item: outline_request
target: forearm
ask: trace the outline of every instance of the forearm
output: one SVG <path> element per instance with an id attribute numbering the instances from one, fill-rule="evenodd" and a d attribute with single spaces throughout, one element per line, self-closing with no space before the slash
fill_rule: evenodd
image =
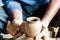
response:
<path id="1" fill-rule="evenodd" d="M 23 19 L 22 12 L 20 10 L 16 9 L 17 10 L 13 10 L 11 14 L 11 16 L 13 19 L 12 23 L 13 22 L 14 25 L 16 22 L 17 25 L 21 25 L 23 21 Z"/>
<path id="2" fill-rule="evenodd" d="M 22 8 L 20 3 L 16 1 L 12 0 L 8 0 L 4 1 L 6 9 L 7 9 L 9 15 L 11 15 L 11 17 L 15 19 L 15 18 L 22 17 Z"/>
<path id="3" fill-rule="evenodd" d="M 48 32 L 48 26 L 50 22 L 57 13 L 59 9 L 59 3 L 56 1 L 52 0 L 48 7 L 47 11 L 42 20 L 43 28 L 42 32 L 40 33 L 41 37 L 42 35 L 43 37 L 46 32 L 47 30 Z"/>
<path id="4" fill-rule="evenodd" d="M 44 16 L 42 20 L 46 25 L 44 26 L 48 25 L 53 18 L 57 13 L 58 12 L 60 3 L 58 1 L 54 0 L 52 0 L 48 7 L 45 15 Z"/>
<path id="5" fill-rule="evenodd" d="M 22 21 L 23 23 L 22 12 L 22 8 L 20 3 L 16 1 L 13 0 L 9 1 L 11 0 L 6 0 L 5 5 L 9 15 L 11 15 L 11 16 L 13 20 L 13 22 L 17 22 L 16 23 L 18 22 L 19 25 Z"/>

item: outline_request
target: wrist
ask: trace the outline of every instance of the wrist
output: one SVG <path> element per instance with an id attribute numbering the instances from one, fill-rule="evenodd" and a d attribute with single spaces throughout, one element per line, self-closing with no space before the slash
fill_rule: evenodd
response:
<path id="1" fill-rule="evenodd" d="M 49 23 L 49 21 L 47 20 L 42 20 L 42 23 L 43 27 L 48 27 Z"/>
<path id="2" fill-rule="evenodd" d="M 13 19 L 18 18 L 22 18 L 22 12 L 21 11 L 16 9 L 17 10 L 12 11 L 12 15 L 11 16 Z"/>
<path id="3" fill-rule="evenodd" d="M 21 25 L 23 23 L 23 19 L 18 18 L 20 19 L 15 18 L 13 21 L 13 23 L 17 25 Z"/>

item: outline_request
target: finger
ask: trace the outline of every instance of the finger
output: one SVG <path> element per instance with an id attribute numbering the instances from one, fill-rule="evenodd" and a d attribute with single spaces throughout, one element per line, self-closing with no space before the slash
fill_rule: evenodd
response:
<path id="1" fill-rule="evenodd" d="M 21 25 L 23 21 L 19 20 L 21 19 L 17 20 L 19 19 L 14 19 L 12 22 L 12 23 L 17 25 L 20 26 Z"/>
<path id="2" fill-rule="evenodd" d="M 19 31 L 17 34 L 17 35 L 14 36 L 14 38 L 17 38 L 23 35 L 23 33 Z"/>
<path id="3" fill-rule="evenodd" d="M 13 36 L 17 35 L 20 30 L 20 28 L 15 28 L 17 29 L 13 32 Z"/>

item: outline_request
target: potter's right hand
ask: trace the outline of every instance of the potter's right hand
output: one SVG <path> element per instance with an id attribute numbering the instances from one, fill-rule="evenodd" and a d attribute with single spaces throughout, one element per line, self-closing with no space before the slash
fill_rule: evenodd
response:
<path id="1" fill-rule="evenodd" d="M 15 38 L 17 34 L 19 37 L 19 34 L 23 34 L 19 32 L 21 32 L 20 24 L 21 25 L 23 21 L 19 19 L 15 19 L 12 21 L 13 27 L 11 28 L 16 28 L 13 30 L 15 30 L 12 35 L 13 35 Z"/>
<path id="2" fill-rule="evenodd" d="M 18 26 L 20 26 L 23 22 L 23 20 L 19 18 L 20 19 L 16 18 L 12 21 L 13 25 Z"/>
<path id="3" fill-rule="evenodd" d="M 19 28 L 22 23 L 23 23 L 22 12 L 20 10 L 16 9 L 17 10 L 13 10 L 12 13 L 11 17 L 13 18 L 12 25 L 13 23 L 13 27 L 11 28 L 15 28 L 15 30 L 13 34 L 14 36 L 18 34 L 20 32 L 20 28 Z"/>

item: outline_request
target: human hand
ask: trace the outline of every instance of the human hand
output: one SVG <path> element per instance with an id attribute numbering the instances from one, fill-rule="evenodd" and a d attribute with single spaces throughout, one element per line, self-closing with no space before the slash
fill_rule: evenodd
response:
<path id="1" fill-rule="evenodd" d="M 47 37 L 48 32 L 49 34 L 48 29 L 48 24 L 46 24 L 43 20 L 42 22 L 42 29 L 39 35 L 36 36 L 36 40 L 41 40 L 42 37 Z M 48 37 L 49 39 L 49 36 Z"/>
<path id="2" fill-rule="evenodd" d="M 10 21 L 8 21 L 6 30 L 15 38 L 16 38 L 22 35 L 23 34 L 20 27 L 22 26 L 20 26 L 12 25 L 14 24 Z"/>
<path id="3" fill-rule="evenodd" d="M 11 27 L 15 29 L 14 30 L 12 35 L 15 37 L 18 35 L 19 35 L 19 32 L 21 35 L 20 31 L 21 33 L 21 28 L 20 27 L 23 22 L 23 20 L 18 19 L 14 19 L 12 22 L 13 27 Z"/>
<path id="4" fill-rule="evenodd" d="M 49 24 L 49 21 L 47 20 L 42 20 L 42 25 L 44 29 L 44 27 L 47 28 Z"/>
<path id="5" fill-rule="evenodd" d="M 13 34 L 14 38 L 16 36 L 20 33 L 21 33 L 21 28 L 20 28 L 22 23 L 23 23 L 22 11 L 21 11 L 18 9 L 12 11 L 10 16 L 11 16 L 13 20 L 12 21 L 8 26 L 8 30 L 12 36 Z"/>
<path id="6" fill-rule="evenodd" d="M 19 18 L 20 19 L 16 18 L 12 21 L 12 22 L 14 26 L 20 26 L 23 22 L 23 20 Z"/>
<path id="7" fill-rule="evenodd" d="M 12 12 L 12 16 L 13 20 L 12 23 L 14 28 L 16 28 L 14 32 L 14 36 L 15 35 L 19 32 L 20 29 L 19 28 L 22 23 L 23 23 L 22 12 L 19 10 L 15 10 L 13 11 Z"/>
<path id="8" fill-rule="evenodd" d="M 42 21 L 42 29 L 39 35 L 37 36 L 36 37 L 36 38 L 40 38 L 44 36 L 45 36 L 46 32 L 47 34 L 48 28 L 48 23 L 45 21 L 46 22 Z"/>

